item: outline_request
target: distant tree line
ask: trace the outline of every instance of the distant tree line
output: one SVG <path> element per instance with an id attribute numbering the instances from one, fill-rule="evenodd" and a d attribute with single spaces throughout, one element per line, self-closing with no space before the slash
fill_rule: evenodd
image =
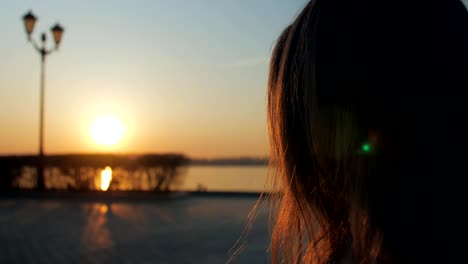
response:
<path id="1" fill-rule="evenodd" d="M 48 155 L 41 161 L 38 156 L 0 156 L 0 191 L 4 191 L 24 188 L 33 189 L 42 184 L 47 189 L 90 190 L 96 189 L 95 181 L 103 168 L 110 166 L 113 170 L 113 179 L 110 189 L 147 190 L 156 191 L 168 191 L 173 187 L 182 183 L 183 170 L 189 162 L 188 158 L 181 154 L 157 154 L 135 155 L 93 154 L 72 154 L 70 155 Z M 44 168 L 44 179 L 38 177 L 37 169 L 41 163 Z"/>

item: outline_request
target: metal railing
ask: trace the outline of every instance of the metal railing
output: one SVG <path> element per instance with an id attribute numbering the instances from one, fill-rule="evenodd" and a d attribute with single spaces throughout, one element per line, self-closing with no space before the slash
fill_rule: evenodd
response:
<path id="1" fill-rule="evenodd" d="M 101 172 L 107 167 L 112 168 L 112 178 L 108 190 L 168 191 L 175 189 L 183 183 L 184 173 L 189 160 L 184 155 L 176 154 L 121 155 L 99 154 L 78 154 L 74 155 L 53 155 L 44 157 L 43 161 L 44 167 L 44 177 L 46 190 L 62 190 L 79 191 L 100 190 Z M 39 156 L 2 156 L 0 160 L 0 190 L 36 189 L 38 185 L 38 173 L 37 168 L 41 161 Z"/>

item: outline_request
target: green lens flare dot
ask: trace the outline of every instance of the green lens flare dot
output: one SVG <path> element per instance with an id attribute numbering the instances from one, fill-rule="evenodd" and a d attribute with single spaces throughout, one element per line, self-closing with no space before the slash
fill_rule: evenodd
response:
<path id="1" fill-rule="evenodd" d="M 368 153 L 371 152 L 372 147 L 371 146 L 369 143 L 364 143 L 361 148 L 361 149 L 364 153 Z"/>

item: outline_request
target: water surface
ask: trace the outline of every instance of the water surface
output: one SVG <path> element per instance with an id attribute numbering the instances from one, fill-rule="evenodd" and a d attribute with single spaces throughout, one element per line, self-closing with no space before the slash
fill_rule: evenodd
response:
<path id="1" fill-rule="evenodd" d="M 161 201 L 156 199 L 142 201 L 101 203 L 103 202 L 47 200 L 0 200 L 0 263 L 176 263 L 226 263 L 230 256 L 228 252 L 239 238 L 247 220 L 247 215 L 258 198 L 252 197 L 232 197 L 218 196 L 214 197 L 194 196 Z M 268 219 L 266 211 L 261 210 L 245 245 L 245 250 L 232 263 L 267 263 Z"/>
<path id="2" fill-rule="evenodd" d="M 265 183 L 267 179 L 268 167 L 266 166 L 189 166 L 185 174 L 183 185 L 179 188 L 186 190 L 196 190 L 200 187 L 205 187 L 207 191 L 235 191 L 258 192 L 264 191 Z"/>

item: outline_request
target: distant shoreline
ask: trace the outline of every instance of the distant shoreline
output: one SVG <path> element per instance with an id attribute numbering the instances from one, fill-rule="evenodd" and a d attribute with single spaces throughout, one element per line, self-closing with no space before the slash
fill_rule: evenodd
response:
<path id="1" fill-rule="evenodd" d="M 141 159 L 140 163 L 144 161 L 147 163 L 155 163 L 170 159 L 179 159 L 184 165 L 197 166 L 269 166 L 269 159 L 265 157 L 247 157 L 213 158 L 193 158 L 177 153 L 157 153 L 135 154 L 122 154 L 100 153 L 81 153 L 79 154 L 50 154 L 46 155 L 46 161 L 62 165 L 65 163 L 84 163 L 88 164 L 95 163 L 108 163 L 112 161 L 117 163 L 128 162 L 134 162 L 138 159 Z M 18 161 L 34 164 L 38 162 L 38 155 L 27 154 L 29 155 L 0 155 L 0 160 L 5 162 Z"/>
<path id="2" fill-rule="evenodd" d="M 190 159 L 188 163 L 189 166 L 267 166 L 270 164 L 269 163 L 268 159 L 264 158 L 231 158 L 229 159 Z"/>

